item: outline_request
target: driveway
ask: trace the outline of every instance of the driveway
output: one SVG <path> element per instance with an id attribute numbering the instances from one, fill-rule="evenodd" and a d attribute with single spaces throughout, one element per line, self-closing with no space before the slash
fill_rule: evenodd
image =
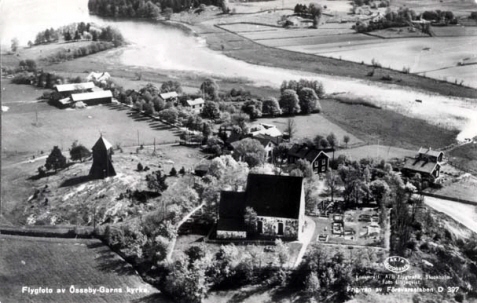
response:
<path id="1" fill-rule="evenodd" d="M 297 267 L 301 262 L 306 251 L 308 246 L 312 240 L 315 232 L 315 222 L 309 217 L 305 216 L 306 227 L 305 228 L 302 239 L 300 242 L 303 244 L 297 257 L 294 267 Z"/>

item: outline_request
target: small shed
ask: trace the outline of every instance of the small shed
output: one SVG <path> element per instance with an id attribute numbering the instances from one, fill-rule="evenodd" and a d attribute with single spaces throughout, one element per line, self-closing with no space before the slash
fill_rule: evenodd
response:
<path id="1" fill-rule="evenodd" d="M 176 102 L 178 97 L 178 96 L 177 92 L 173 91 L 171 92 L 169 92 L 160 94 L 160 96 L 164 101 L 169 102 Z"/>

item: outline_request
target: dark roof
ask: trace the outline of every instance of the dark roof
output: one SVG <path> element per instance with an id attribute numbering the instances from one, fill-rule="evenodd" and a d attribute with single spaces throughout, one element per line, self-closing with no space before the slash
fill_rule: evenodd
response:
<path id="1" fill-rule="evenodd" d="M 243 137 L 241 133 L 233 132 L 232 132 L 228 138 L 227 137 L 226 143 L 230 144 L 241 140 Z"/>
<path id="2" fill-rule="evenodd" d="M 244 213 L 245 209 L 245 192 L 222 191 L 221 194 L 219 209 L 219 215 L 220 219 L 224 219 L 239 218 L 243 220 Z"/>
<path id="3" fill-rule="evenodd" d="M 275 145 L 281 144 L 280 143 L 284 140 L 280 137 L 272 137 L 267 135 L 261 134 L 257 135 L 252 137 L 252 138 L 257 140 L 261 143 L 263 147 L 266 147 L 270 142 Z"/>
<path id="4" fill-rule="evenodd" d="M 318 157 L 325 157 L 329 158 L 329 157 L 323 150 L 313 149 L 309 151 L 305 157 L 305 159 L 311 163 Z"/>
<path id="5" fill-rule="evenodd" d="M 105 139 L 101 136 L 92 148 L 92 150 L 108 150 L 112 148 L 112 145 Z"/>
<path id="6" fill-rule="evenodd" d="M 232 231 L 245 231 L 246 229 L 244 221 L 244 219 L 233 218 L 231 219 L 224 218 L 220 218 L 219 222 L 218 220 L 217 230 Z"/>
<path id="7" fill-rule="evenodd" d="M 246 201 L 245 205 L 253 208 L 258 216 L 264 216 L 288 218 L 296 219 L 299 217 L 303 177 L 269 175 L 255 174 L 249 174 L 247 182 L 246 197 Z"/>
<path id="8" fill-rule="evenodd" d="M 332 152 L 333 148 L 320 149 L 313 147 L 311 147 L 305 144 L 294 144 L 290 149 L 288 153 L 288 155 L 294 157 L 307 160 L 307 161 L 312 162 L 316 159 L 316 157 L 320 155 L 321 152 L 324 155 L 329 158 L 329 154 L 325 154 L 328 152 Z"/>
<path id="9" fill-rule="evenodd" d="M 428 155 L 434 157 L 439 157 L 439 156 L 444 153 L 441 151 L 437 151 L 433 150 L 430 148 L 426 149 L 421 147 L 418 152 L 419 154 Z"/>
<path id="10" fill-rule="evenodd" d="M 421 160 L 413 158 L 406 158 L 404 164 L 403 169 L 417 172 L 421 173 L 432 174 L 432 173 L 439 164 L 438 163 L 424 160 Z"/>

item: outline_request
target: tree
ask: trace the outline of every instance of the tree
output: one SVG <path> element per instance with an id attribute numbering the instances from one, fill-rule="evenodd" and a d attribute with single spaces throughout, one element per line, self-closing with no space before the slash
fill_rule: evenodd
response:
<path id="1" fill-rule="evenodd" d="M 173 92 L 174 91 L 179 94 L 182 93 L 182 89 L 181 84 L 177 81 L 170 80 L 165 82 L 161 85 L 161 93 Z"/>
<path id="2" fill-rule="evenodd" d="M 146 179 L 148 188 L 154 190 L 159 193 L 165 191 L 167 188 L 166 180 L 167 176 L 160 171 L 156 171 L 156 172 L 150 174 L 146 176 Z M 138 162 L 138 171 L 142 171 L 140 169 L 142 166 L 142 164 Z"/>
<path id="3" fill-rule="evenodd" d="M 331 193 L 331 200 L 334 201 L 334 195 L 336 190 L 339 185 L 339 183 L 340 179 L 338 175 L 336 175 L 334 171 L 330 170 L 326 175 L 325 183 L 326 185 L 329 189 Z"/>
<path id="4" fill-rule="evenodd" d="M 257 214 L 252 207 L 246 207 L 244 217 L 245 226 L 247 227 L 247 231 L 251 233 L 255 233 L 256 232 L 257 224 Z"/>
<path id="5" fill-rule="evenodd" d="M 301 110 L 301 113 L 306 114 L 316 111 L 320 112 L 321 110 L 321 106 L 320 106 L 318 97 L 313 89 L 305 87 L 305 88 L 301 89 L 298 94 L 299 96 L 299 102 Z"/>
<path id="6" fill-rule="evenodd" d="M 313 175 L 313 169 L 311 163 L 308 161 L 303 159 L 299 159 L 296 163 L 296 168 L 300 170 L 302 173 L 303 177 L 308 178 L 312 177 Z"/>
<path id="7" fill-rule="evenodd" d="M 290 119 L 287 119 L 287 124 L 285 129 L 285 133 L 289 135 L 288 136 L 289 138 L 293 138 L 297 130 L 296 124 L 294 120 L 292 118 L 288 118 Z"/>
<path id="8" fill-rule="evenodd" d="M 321 140 L 320 138 L 319 144 L 320 148 L 321 148 L 325 149 L 329 147 L 329 141 L 328 143 L 327 139 L 323 138 Z"/>
<path id="9" fill-rule="evenodd" d="M 270 115 L 274 117 L 274 116 L 281 115 L 282 113 L 280 106 L 276 98 L 273 97 L 269 97 L 263 101 L 262 104 L 262 113 L 265 115 Z"/>
<path id="10" fill-rule="evenodd" d="M 71 160 L 76 161 L 78 160 L 82 162 L 87 158 L 91 156 L 91 152 L 84 146 L 80 144 L 81 145 L 72 146 L 71 150 L 70 151 L 70 156 Z"/>
<path id="11" fill-rule="evenodd" d="M 71 41 L 72 39 L 72 37 L 69 31 L 66 31 L 64 34 L 64 40 L 67 41 Z M 94 33 L 93 35 L 93 41 L 97 41 L 95 40 L 94 39 Z"/>
<path id="12" fill-rule="evenodd" d="M 74 40 L 80 40 L 81 38 L 80 33 L 77 31 L 75 31 Z"/>
<path id="13" fill-rule="evenodd" d="M 376 180 L 370 183 L 370 190 L 375 199 L 378 204 L 379 205 L 383 205 L 391 190 L 386 182 L 382 180 Z"/>
<path id="14" fill-rule="evenodd" d="M 54 146 L 54 147 L 47 159 L 45 164 L 45 168 L 48 170 L 52 169 L 56 171 L 55 172 L 59 169 L 66 167 L 66 159 L 62 154 L 61 150 L 57 147 L 59 146 Z"/>
<path id="15" fill-rule="evenodd" d="M 290 255 L 288 248 L 289 247 L 285 245 L 281 239 L 277 239 L 276 241 L 275 239 L 276 252 L 276 256 L 281 267 L 282 267 L 288 262 Z"/>
<path id="16" fill-rule="evenodd" d="M 313 294 L 317 293 L 320 289 L 320 282 L 316 273 L 317 272 L 311 272 L 307 277 L 306 281 L 305 282 L 305 287 L 306 291 Z"/>
<path id="17" fill-rule="evenodd" d="M 247 114 L 248 114 L 251 120 L 255 120 L 257 118 L 262 116 L 262 102 L 257 100 L 249 100 L 244 103 L 242 107 L 242 111 Z"/>
<path id="18" fill-rule="evenodd" d="M 344 135 L 343 140 L 343 141 L 346 145 L 346 148 L 348 148 L 348 144 L 350 141 L 350 137 L 348 135 Z"/>
<path id="19" fill-rule="evenodd" d="M 34 45 L 32 41 L 30 39 L 28 42 L 28 47 L 30 47 L 30 48 Z"/>
<path id="20" fill-rule="evenodd" d="M 221 0 L 220 2 L 222 10 L 222 11 L 224 14 L 228 14 L 230 11 L 228 0 Z"/>
<path id="21" fill-rule="evenodd" d="M 337 138 L 334 133 L 330 133 L 326 138 L 329 144 L 332 148 L 334 148 L 338 145 L 338 141 Z"/>
<path id="22" fill-rule="evenodd" d="M 300 110 L 299 99 L 297 93 L 293 90 L 289 89 L 285 89 L 282 93 L 279 100 L 279 104 L 284 114 L 292 115 L 298 113 Z"/>
<path id="23" fill-rule="evenodd" d="M 11 48 L 12 52 L 17 52 L 19 44 L 19 40 L 17 38 L 13 38 L 11 41 Z"/>
<path id="24" fill-rule="evenodd" d="M 170 176 L 177 176 L 177 172 L 175 168 L 176 167 L 172 167 L 171 171 L 170 172 Z"/>
<path id="25" fill-rule="evenodd" d="M 163 14 L 166 20 L 170 20 L 172 16 L 173 12 L 172 8 L 168 7 L 166 7 L 163 12 Z"/>
<path id="26" fill-rule="evenodd" d="M 205 118 L 212 119 L 216 119 L 220 117 L 220 112 L 218 104 L 216 102 L 208 101 L 207 102 L 206 101 L 202 110 L 202 116 Z"/>
<path id="27" fill-rule="evenodd" d="M 208 78 L 200 85 L 200 90 L 206 100 L 210 100 L 214 101 L 218 99 L 219 87 L 215 80 L 211 79 L 212 78 Z"/>
<path id="28" fill-rule="evenodd" d="M 151 101 L 154 107 L 154 110 L 158 112 L 164 109 L 165 105 L 165 103 L 163 99 L 158 96 L 154 96 Z"/>
<path id="29" fill-rule="evenodd" d="M 171 108 L 165 109 L 159 112 L 159 118 L 164 121 L 171 124 L 175 124 L 178 120 L 178 118 L 179 114 L 177 109 L 173 107 Z"/>
<path id="30" fill-rule="evenodd" d="M 264 148 L 258 140 L 250 138 L 246 138 L 235 143 L 233 155 L 236 160 L 242 159 L 242 161 L 247 162 L 251 168 L 252 167 L 263 164 L 265 160 L 266 153 Z"/>

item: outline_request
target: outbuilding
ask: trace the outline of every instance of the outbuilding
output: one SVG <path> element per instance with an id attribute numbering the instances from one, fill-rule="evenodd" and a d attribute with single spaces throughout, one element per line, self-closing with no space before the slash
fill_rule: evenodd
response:
<path id="1" fill-rule="evenodd" d="M 112 92 L 108 90 L 103 90 L 105 91 L 98 91 L 85 93 L 77 94 L 72 94 L 71 97 L 72 101 L 76 103 L 77 102 L 81 101 L 87 105 L 88 106 L 96 105 L 100 104 L 111 103 L 112 101 Z"/>

